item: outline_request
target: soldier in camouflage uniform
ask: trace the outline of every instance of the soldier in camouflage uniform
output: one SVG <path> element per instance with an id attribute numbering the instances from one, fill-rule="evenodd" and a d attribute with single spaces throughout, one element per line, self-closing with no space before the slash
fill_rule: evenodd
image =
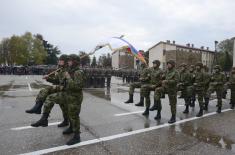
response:
<path id="1" fill-rule="evenodd" d="M 110 88 L 111 84 L 111 79 L 113 72 L 114 71 L 110 68 L 109 68 L 105 71 L 106 83 L 107 88 Z"/>
<path id="2" fill-rule="evenodd" d="M 200 62 L 199 61 L 196 65 L 196 70 L 195 74 L 193 88 L 194 86 L 193 90 L 195 93 L 195 95 L 198 95 L 198 100 L 200 109 L 197 115 L 195 116 L 199 117 L 203 116 L 204 104 L 203 100 L 204 94 L 205 80 L 205 76 L 203 70 L 202 72 L 203 64 Z"/>
<path id="3" fill-rule="evenodd" d="M 58 90 L 53 86 L 49 86 L 41 90 L 40 91 L 36 98 L 36 102 L 35 106 L 31 109 L 30 110 L 26 110 L 26 113 L 32 113 L 41 114 L 41 109 L 43 105 L 46 100 L 47 97 L 52 94 L 57 92 Z M 59 59 L 59 63 L 58 66 L 62 69 L 58 72 L 62 72 L 66 70 L 67 62 L 67 55 L 63 55 L 65 54 L 61 55 Z M 42 78 L 46 80 L 54 85 L 57 85 L 58 83 L 57 79 L 56 81 L 55 79 L 58 74 L 58 73 L 55 74 L 48 76 L 47 75 Z M 68 125 L 69 124 L 68 119 L 66 115 L 67 114 L 63 114 L 64 120 L 59 125 L 58 123 L 58 127 L 63 127 Z M 61 108 L 64 108 L 62 104 Z M 63 113 L 63 110 L 62 111 Z"/>
<path id="4" fill-rule="evenodd" d="M 231 72 L 229 80 L 228 85 L 231 91 L 231 100 L 230 98 L 231 109 L 234 109 L 235 105 L 235 68 L 234 66 Z"/>
<path id="5" fill-rule="evenodd" d="M 55 104 L 59 104 L 63 114 L 64 120 L 62 123 L 62 124 L 66 123 L 67 126 L 68 118 L 67 107 L 66 102 L 64 96 L 65 96 L 64 87 L 66 83 L 65 82 L 65 77 L 64 75 L 66 71 L 66 68 L 61 68 L 56 74 L 54 77 L 50 77 L 50 76 L 45 77 L 48 81 L 57 84 L 53 86 L 53 93 L 47 96 L 47 97 L 44 103 L 43 114 L 39 121 L 38 121 L 35 123 L 34 123 L 30 125 L 34 127 L 38 127 L 40 126 L 44 127 L 48 126 L 48 118 L 51 111 L 54 105 Z"/>
<path id="6" fill-rule="evenodd" d="M 162 81 L 162 87 L 160 87 L 156 88 L 154 98 L 155 96 L 155 100 L 158 101 L 161 99 L 162 94 L 163 94 L 167 93 L 168 95 L 171 108 L 171 115 L 172 113 L 171 119 L 167 122 L 170 123 L 174 123 L 176 120 L 176 115 L 177 97 L 177 84 L 179 80 L 179 73 L 176 71 L 175 66 L 175 61 L 173 60 L 169 60 L 167 63 L 167 67 L 168 69 L 166 73 L 165 74 L 165 80 Z"/>
<path id="7" fill-rule="evenodd" d="M 210 81 L 210 85 L 208 90 L 206 94 L 207 95 L 206 97 L 208 101 L 210 97 L 210 95 L 214 92 L 216 92 L 217 100 L 218 100 L 217 103 L 218 110 L 217 108 L 217 113 L 221 113 L 222 103 L 223 87 L 226 81 L 225 75 L 222 73 L 221 72 L 221 67 L 218 65 L 217 64 L 214 68 L 214 72 L 211 77 Z"/>
<path id="8" fill-rule="evenodd" d="M 195 76 L 195 66 L 193 65 L 191 65 L 189 70 L 190 78 L 190 86 L 188 87 L 190 98 L 190 107 L 195 107 L 196 95 L 193 89 L 193 85 Z"/>
<path id="9" fill-rule="evenodd" d="M 68 72 L 65 73 L 66 80 L 65 93 L 66 102 L 68 107 L 68 113 L 69 119 L 71 124 L 69 128 L 65 130 L 67 133 L 68 134 L 73 132 L 74 134 L 73 138 L 69 140 L 66 144 L 68 145 L 72 145 L 80 142 L 80 119 L 79 115 L 81 110 L 81 106 L 83 99 L 83 94 L 82 90 L 84 85 L 84 77 L 83 73 L 79 68 L 79 58 L 77 55 L 73 54 L 72 53 L 69 57 L 69 59 L 68 63 L 69 67 Z M 72 128 L 72 132 L 71 130 Z"/>
<path id="10" fill-rule="evenodd" d="M 53 86 L 48 86 L 48 87 L 41 89 L 39 93 L 36 98 L 35 102 L 36 102 L 35 104 L 31 109 L 27 110 L 26 109 L 26 113 L 34 114 L 33 113 L 37 114 L 41 114 L 41 109 L 43 105 L 43 104 L 45 101 L 47 96 L 53 93 L 54 93 L 53 90 Z M 58 64 L 59 68 L 65 68 L 67 64 L 66 65 L 67 61 L 67 55 L 64 54 L 60 56 L 59 61 L 64 61 L 63 64 Z M 42 78 L 47 80 L 47 82 L 52 82 L 50 83 L 55 84 L 57 83 L 52 83 L 55 81 L 51 81 L 49 80 L 51 79 L 46 76 L 45 76 Z M 56 74 L 52 74 L 51 76 L 50 74 L 50 77 L 54 77 L 55 75 Z"/>
<path id="11" fill-rule="evenodd" d="M 189 113 L 190 98 L 189 89 L 188 91 L 190 84 L 190 75 L 187 70 L 187 65 L 184 63 L 183 62 L 180 66 L 181 69 L 179 75 L 180 75 L 179 82 L 177 86 L 178 87 L 178 91 L 181 91 L 181 95 L 185 102 L 185 106 L 186 106 L 185 110 L 182 112 L 186 114 Z"/>
<path id="12" fill-rule="evenodd" d="M 133 96 L 135 88 L 141 88 L 141 85 L 144 84 L 148 83 L 149 81 L 149 72 L 146 64 L 142 63 L 141 65 L 141 69 L 140 82 L 135 82 L 130 84 L 129 93 L 129 99 L 124 103 L 133 103 Z M 140 96 L 140 102 L 135 105 L 137 106 L 144 106 L 144 96 Z"/>
<path id="13" fill-rule="evenodd" d="M 150 70 L 149 68 L 150 76 L 150 82 L 149 84 L 145 84 L 142 86 L 141 87 L 141 93 L 143 93 L 145 98 L 146 108 L 145 113 L 144 111 L 143 115 L 149 115 L 149 110 L 152 110 L 150 111 L 158 110 L 158 113 L 155 119 L 160 119 L 161 117 L 161 109 L 160 102 L 162 101 L 158 100 L 159 101 L 154 100 L 154 105 L 149 109 L 150 105 L 150 93 L 151 91 L 155 91 L 156 88 L 161 86 L 161 83 L 163 71 L 159 68 L 160 64 L 160 61 L 158 60 L 154 60 L 153 62 L 153 66 Z"/>
<path id="14" fill-rule="evenodd" d="M 207 111 L 208 111 L 209 98 L 207 98 L 206 92 L 208 91 L 210 83 L 211 76 L 209 72 L 209 70 L 207 66 L 202 67 L 204 68 L 205 82 L 204 93 L 205 91 L 204 96 L 205 105 L 203 106 L 205 106 L 204 110 Z"/>

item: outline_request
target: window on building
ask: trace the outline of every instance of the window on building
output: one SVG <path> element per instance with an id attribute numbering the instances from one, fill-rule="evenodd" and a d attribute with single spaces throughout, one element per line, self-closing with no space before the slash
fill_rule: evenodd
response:
<path id="1" fill-rule="evenodd" d="M 166 53 L 166 50 L 164 48 L 163 53 L 163 57 Z"/>

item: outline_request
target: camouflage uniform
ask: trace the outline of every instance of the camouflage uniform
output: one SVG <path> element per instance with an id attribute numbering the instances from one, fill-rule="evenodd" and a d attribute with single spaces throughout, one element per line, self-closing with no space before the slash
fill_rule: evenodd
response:
<path id="1" fill-rule="evenodd" d="M 196 70 L 194 79 L 193 90 L 196 96 L 197 94 L 198 96 L 198 100 L 200 108 L 199 113 L 195 116 L 200 117 L 203 115 L 204 103 L 203 101 L 205 85 L 205 75 L 203 71 L 202 70 L 203 64 L 200 62 L 199 61 L 196 65 Z"/>
<path id="2" fill-rule="evenodd" d="M 181 91 L 181 97 L 184 98 L 186 108 L 183 113 L 188 113 L 189 111 L 190 97 L 189 90 L 190 82 L 191 78 L 190 80 L 190 75 L 187 71 L 186 69 L 187 65 L 184 63 L 179 66 L 183 69 L 180 70 L 180 75 L 179 82 L 177 86 L 178 87 L 178 91 Z"/>
<path id="3" fill-rule="evenodd" d="M 190 76 L 190 80 L 188 90 L 188 94 L 190 97 L 190 107 L 195 107 L 196 96 L 195 92 L 193 88 L 195 88 L 193 86 L 195 75 L 195 66 L 193 65 L 191 65 L 189 71 Z"/>
<path id="4" fill-rule="evenodd" d="M 81 110 L 81 106 L 83 99 L 83 94 L 82 90 L 84 83 L 84 79 L 83 72 L 79 69 L 78 64 L 71 67 L 70 68 L 68 72 L 70 76 L 68 77 L 66 77 L 66 85 L 65 89 L 66 93 L 66 102 L 68 106 L 68 112 L 69 118 L 71 122 L 72 131 L 74 132 L 74 137 L 66 144 L 68 145 L 72 145 L 78 142 L 80 142 L 80 119 L 79 115 Z M 70 60 L 73 60 L 73 63 L 75 63 L 74 61 L 80 62 L 79 61 L 78 56 L 74 55 L 70 55 Z"/>
<path id="5" fill-rule="evenodd" d="M 161 82 L 163 71 L 159 68 L 160 64 L 160 61 L 156 60 L 152 62 L 154 63 L 152 64 L 156 64 L 156 67 L 153 67 L 149 69 L 150 78 L 150 82 L 149 84 L 145 84 L 141 86 L 141 92 L 145 98 L 146 108 L 145 113 L 144 111 L 143 115 L 147 115 L 149 114 L 150 100 L 150 93 L 151 91 L 155 91 L 156 88 L 161 86 Z M 160 100 L 156 101 L 154 101 L 154 104 L 152 108 L 151 107 L 151 111 L 155 110 L 159 110 L 159 112 L 161 111 Z M 159 109 L 156 108 L 159 107 Z M 159 117 L 161 116 L 157 116 Z M 159 119 L 161 118 L 157 118 Z"/>
<path id="6" fill-rule="evenodd" d="M 36 98 L 36 103 L 34 107 L 29 110 L 26 110 L 27 113 L 32 113 L 41 114 L 41 109 L 43 105 L 46 100 L 46 99 L 49 95 L 57 92 L 57 90 L 53 88 L 55 87 L 53 86 L 49 86 L 41 90 L 40 91 Z M 51 75 L 47 78 L 46 79 L 46 80 L 54 85 L 57 85 L 58 83 L 58 81 L 54 80 L 52 80 L 56 78 L 55 76 L 57 75 L 53 74 Z M 67 60 L 67 55 L 61 55 L 59 59 L 59 60 L 63 60 L 66 66 Z M 61 69 L 62 67 L 61 71 L 65 69 L 65 66 L 60 66 Z M 60 127 L 61 127 L 61 124 L 57 125 Z"/>
<path id="7" fill-rule="evenodd" d="M 234 109 L 235 103 L 235 67 L 234 67 L 231 72 L 231 74 L 229 80 L 228 85 L 231 91 L 231 100 L 230 105 L 231 103 L 231 109 Z"/>
<path id="8" fill-rule="evenodd" d="M 214 92 L 216 92 L 218 102 L 217 100 L 217 108 L 218 106 L 217 112 L 219 113 L 221 112 L 222 102 L 223 88 L 226 81 L 225 76 L 224 74 L 219 71 L 221 71 L 221 67 L 218 65 L 217 65 L 214 67 L 215 73 L 212 74 L 210 81 L 210 85 L 208 90 L 206 94 L 206 98 L 209 99 L 211 94 Z"/>
<path id="9" fill-rule="evenodd" d="M 133 103 L 133 96 L 135 88 L 141 88 L 141 85 L 144 84 L 148 83 L 149 82 L 149 78 L 150 74 L 149 73 L 149 69 L 143 66 L 142 65 L 142 69 L 140 75 L 140 82 L 135 82 L 130 84 L 129 91 L 129 97 L 128 101 L 124 102 L 127 103 Z M 142 94 L 140 101 L 141 102 L 135 105 L 139 106 L 143 106 L 142 105 L 144 99 L 144 96 Z M 143 65 L 145 65 L 144 63 Z"/>
<path id="10" fill-rule="evenodd" d="M 176 113 L 177 95 L 177 84 L 179 80 L 179 74 L 175 69 L 175 62 L 173 60 L 169 60 L 167 63 L 168 65 L 171 64 L 172 68 L 168 68 L 167 72 L 165 74 L 165 80 L 162 81 L 162 87 L 159 87 L 155 89 L 155 94 L 154 96 L 156 101 L 159 101 L 161 99 L 161 95 L 167 93 L 168 95 L 171 108 L 171 112 L 172 116 L 168 123 L 174 123 L 176 119 Z"/>
<path id="11" fill-rule="evenodd" d="M 205 108 L 203 109 L 207 111 L 208 110 L 209 98 L 207 98 L 206 92 L 208 91 L 210 83 L 211 75 L 210 74 L 207 66 L 204 66 L 204 71 L 205 79 L 204 77 L 205 80 L 204 93 L 205 91 L 204 96 L 205 106 L 204 104 Z"/>
<path id="12" fill-rule="evenodd" d="M 59 70 L 55 76 L 54 77 L 50 77 L 49 76 L 48 81 L 58 84 L 55 86 L 53 86 L 52 93 L 49 95 L 47 97 L 44 103 L 43 112 L 43 114 L 40 120 L 35 123 L 31 124 L 31 126 L 35 127 L 44 126 L 42 127 L 48 126 L 48 118 L 51 111 L 55 103 L 59 104 L 63 114 L 64 120 L 62 123 L 63 125 L 64 121 L 67 126 L 67 122 L 66 124 L 68 117 L 67 111 L 67 107 L 66 105 L 64 96 L 65 94 L 63 90 L 60 88 L 64 86 L 65 82 L 64 74 L 66 70 L 64 67 L 63 69 Z"/>
<path id="13" fill-rule="evenodd" d="M 55 83 L 57 84 L 52 91 L 53 91 L 53 93 L 49 95 L 46 99 L 44 104 L 43 113 L 51 114 L 50 113 L 55 103 L 60 105 L 62 112 L 64 117 L 67 117 L 67 107 L 64 98 L 65 93 L 60 87 L 65 85 L 65 80 L 64 73 L 66 72 L 66 68 L 62 68 L 64 69 L 59 70 L 56 76 L 48 78 L 48 81 L 51 82 Z"/>

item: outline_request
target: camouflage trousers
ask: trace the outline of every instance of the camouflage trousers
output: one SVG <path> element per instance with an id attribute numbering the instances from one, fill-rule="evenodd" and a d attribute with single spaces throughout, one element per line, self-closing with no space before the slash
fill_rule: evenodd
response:
<path id="1" fill-rule="evenodd" d="M 171 111 L 172 115 L 176 115 L 177 101 L 177 93 L 176 89 L 172 89 L 170 90 L 163 87 L 159 87 L 155 89 L 154 96 L 155 100 L 158 101 L 161 99 L 162 94 L 168 94 L 169 101 L 171 109 Z"/>
<path id="2" fill-rule="evenodd" d="M 204 89 L 204 100 L 208 99 L 207 98 L 207 93 L 209 89 L 209 86 L 206 86 Z"/>
<path id="3" fill-rule="evenodd" d="M 53 86 L 48 86 L 48 87 L 41 89 L 39 93 L 36 98 L 36 102 L 39 102 L 44 103 L 48 95 L 49 95 L 56 92 L 55 91 L 54 89 L 53 91 Z"/>
<path id="4" fill-rule="evenodd" d="M 135 88 L 141 88 L 142 83 L 140 82 L 133 82 L 135 83 L 131 83 L 129 89 L 129 94 L 131 95 L 135 94 L 134 93 Z"/>
<path id="5" fill-rule="evenodd" d="M 218 107 L 221 107 L 222 105 L 222 101 L 223 91 L 224 90 L 222 85 L 222 87 L 211 85 L 210 86 L 207 92 L 206 93 L 206 97 L 209 99 L 212 93 L 215 92 L 216 92 L 217 99 L 217 103 Z"/>
<path id="6" fill-rule="evenodd" d="M 195 98 L 196 101 L 196 96 L 197 94 L 199 105 L 199 107 L 202 108 L 204 107 L 204 101 L 203 103 L 204 93 L 204 88 L 203 87 L 199 87 L 197 88 L 193 86 L 192 85 L 192 89 L 193 95 Z"/>
<path id="7" fill-rule="evenodd" d="M 60 107 L 62 111 L 64 118 L 68 118 L 68 106 L 67 106 L 65 97 L 66 93 L 61 91 L 60 92 L 49 94 L 51 95 L 48 95 L 44 103 L 43 113 L 45 113 L 50 114 L 52 109 L 54 105 L 55 104 L 59 104 Z"/>
<path id="8" fill-rule="evenodd" d="M 66 93 L 66 101 L 68 109 L 68 113 L 69 119 L 71 123 L 72 127 L 74 133 L 80 133 L 80 116 L 81 106 L 83 99 L 83 95 L 82 91 L 80 92 L 76 92 L 76 94 L 74 93 Z"/>
<path id="9" fill-rule="evenodd" d="M 192 86 L 184 86 L 179 88 L 178 87 L 178 91 L 181 91 L 181 94 L 185 102 L 185 105 L 189 105 L 190 104 L 190 100 L 193 95 L 193 90 Z"/>
<path id="10" fill-rule="evenodd" d="M 231 103 L 235 104 L 235 87 L 230 87 L 231 91 Z"/>
<path id="11" fill-rule="evenodd" d="M 140 91 L 140 96 L 145 97 L 145 103 L 146 107 L 150 107 L 150 102 L 151 104 L 150 99 L 150 95 L 151 91 L 155 91 L 156 85 L 149 84 L 145 84 L 141 86 Z"/>

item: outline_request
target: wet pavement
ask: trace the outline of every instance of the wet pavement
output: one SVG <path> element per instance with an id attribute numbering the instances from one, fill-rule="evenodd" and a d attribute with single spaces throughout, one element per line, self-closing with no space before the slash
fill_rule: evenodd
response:
<path id="1" fill-rule="evenodd" d="M 62 120 L 62 115 L 59 106 L 55 105 L 48 121 L 53 124 L 45 128 L 31 128 L 30 124 L 38 120 L 40 115 L 25 114 L 25 110 L 31 108 L 34 104 L 35 98 L 40 89 L 45 87 L 48 83 L 42 80 L 40 76 L 0 76 L 0 154 L 21 154 L 25 153 L 38 154 L 41 152 L 34 152 L 42 149 L 42 153 L 57 154 L 154 154 L 235 154 L 235 112 L 231 110 L 218 114 L 213 113 L 216 109 L 216 100 L 211 100 L 207 116 L 196 120 L 195 116 L 198 111 L 198 103 L 195 108 L 190 110 L 190 114 L 186 115 L 181 113 L 184 109 L 184 103 L 182 99 L 178 99 L 177 114 L 177 121 L 181 122 L 174 125 L 168 125 L 167 122 L 170 117 L 170 109 L 167 96 L 162 101 L 163 108 L 161 121 L 154 120 L 154 116 L 156 115 L 156 111 L 150 113 L 149 117 L 142 116 L 140 112 L 144 111 L 144 107 L 138 107 L 134 106 L 139 100 L 139 90 L 137 89 L 135 94 L 135 104 L 125 104 L 123 103 L 128 97 L 128 87 L 122 84 L 119 79 L 113 78 L 111 88 L 109 89 L 92 88 L 84 90 L 84 100 L 82 106 L 81 117 L 81 135 L 82 143 L 73 148 L 68 149 L 65 145 L 66 141 L 72 136 L 65 136 L 60 133 L 66 128 L 58 128 L 56 124 Z M 225 98 L 223 109 L 229 109 L 229 100 Z M 153 94 L 151 94 L 151 99 L 153 99 Z"/>

